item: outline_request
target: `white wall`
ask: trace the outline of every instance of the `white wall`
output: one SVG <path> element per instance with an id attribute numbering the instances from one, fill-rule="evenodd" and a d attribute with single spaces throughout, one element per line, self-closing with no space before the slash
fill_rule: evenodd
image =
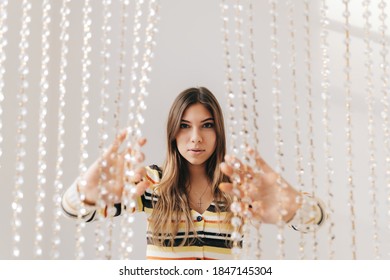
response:
<path id="1" fill-rule="evenodd" d="M 296 2 L 295 14 L 297 59 L 297 90 L 299 97 L 300 132 L 294 130 L 294 109 L 290 63 L 291 44 L 289 38 L 287 4 L 281 0 L 278 9 L 281 90 L 283 153 L 284 177 L 301 190 L 312 191 L 312 177 L 317 187 L 316 192 L 325 202 L 331 201 L 334 212 L 330 220 L 317 234 L 318 258 L 329 259 L 329 226 L 334 223 L 334 257 L 338 259 L 351 259 L 351 221 L 349 203 L 350 189 L 347 182 L 346 141 L 346 117 L 344 79 L 343 6 L 336 1 L 329 1 L 329 14 L 330 96 L 330 126 L 333 133 L 331 151 L 333 158 L 332 199 L 327 191 L 324 152 L 323 101 L 321 97 L 321 78 L 319 1 L 310 1 L 311 64 L 314 144 L 314 176 L 310 172 L 308 113 L 307 100 L 303 4 Z M 179 92 L 190 86 L 206 86 L 215 93 L 222 106 L 226 109 L 225 70 L 221 30 L 220 1 L 192 0 L 162 0 L 153 67 L 143 130 L 149 142 L 145 148 L 146 163 L 162 164 L 165 154 L 165 120 L 172 101 Z M 369 176 L 368 115 L 365 87 L 364 49 L 361 10 L 355 5 L 352 15 L 351 50 L 351 76 L 353 140 L 353 194 L 355 202 L 357 255 L 359 259 L 375 259 L 373 240 L 374 231 Z M 18 48 L 21 19 L 21 1 L 9 1 L 5 73 L 5 82 L 1 134 L 4 138 L 2 145 L 3 154 L 0 158 L 0 209 L 3 219 L 1 227 L 0 259 L 12 259 L 11 203 L 13 199 L 17 108 L 16 94 L 19 88 L 18 61 Z M 40 62 L 41 1 L 33 1 L 29 56 L 29 76 L 27 130 L 25 177 L 21 234 L 21 259 L 33 259 L 35 204 L 35 189 L 37 184 L 38 134 Z M 255 14 L 254 23 L 258 97 L 260 152 L 271 165 L 276 166 L 275 147 L 272 70 L 269 1 L 253 1 Z M 65 139 L 63 184 L 68 187 L 78 175 L 80 124 L 82 17 L 82 1 L 71 1 L 70 45 L 66 101 Z M 47 177 L 45 205 L 44 250 L 43 259 L 50 258 L 52 212 L 57 143 L 58 77 L 60 46 L 59 37 L 60 1 L 52 1 L 50 48 L 49 100 L 47 122 Z M 387 199 L 390 187 L 385 180 L 385 154 L 381 113 L 383 107 L 380 102 L 381 94 L 378 21 L 373 19 L 375 32 L 372 37 L 375 95 L 375 118 L 378 215 L 381 258 L 388 258 L 389 246 Z M 92 19 L 90 99 L 90 126 L 87 164 L 91 163 L 98 155 L 98 127 L 95 120 L 99 117 L 100 91 L 101 6 L 100 1 L 93 1 Z M 114 100 L 116 95 L 117 59 L 120 12 L 120 1 L 113 1 L 111 25 L 112 50 L 110 91 Z M 75 221 L 62 217 L 60 259 L 74 259 Z M 133 258 L 142 259 L 145 255 L 145 216 L 137 214 Z M 263 258 L 272 259 L 277 258 L 276 227 L 263 226 Z M 286 259 L 298 259 L 299 234 L 286 228 Z M 304 171 L 304 186 L 298 186 L 295 148 L 297 133 L 301 138 L 302 163 Z M 94 231 L 96 224 L 91 224 L 84 230 L 87 239 L 84 249 L 89 260 L 95 258 L 94 243 Z M 114 243 L 114 259 L 118 256 L 120 218 L 115 220 Z M 314 258 L 312 234 L 305 236 L 306 258 Z M 234 48 L 232 54 L 235 82 L 238 76 L 237 52 Z M 131 39 L 129 35 L 127 63 L 130 61 Z M 127 109 L 126 96 L 122 96 L 124 113 Z M 113 111 L 109 112 L 110 124 L 114 124 Z M 378 9 L 373 7 L 373 18 L 378 18 Z M 123 114 L 121 126 L 125 125 L 127 117 Z M 109 130 L 111 138 L 115 130 Z M 113 99 L 109 105 L 114 109 Z M 127 78 L 125 86 L 130 86 Z"/>

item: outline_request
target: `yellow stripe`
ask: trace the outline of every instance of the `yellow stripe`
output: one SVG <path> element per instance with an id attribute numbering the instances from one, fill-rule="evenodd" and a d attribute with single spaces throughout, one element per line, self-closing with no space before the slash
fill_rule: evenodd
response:
<path id="1" fill-rule="evenodd" d="M 221 248 L 206 246 L 203 247 L 193 246 L 169 247 L 161 247 L 153 245 L 147 245 L 147 258 L 150 259 L 196 259 L 197 257 L 204 258 L 210 258 L 214 259 L 218 257 L 220 258 L 229 257 L 231 256 L 231 249 L 227 248 Z"/>
<path id="2" fill-rule="evenodd" d="M 138 198 L 137 196 L 136 205 L 136 209 L 134 209 L 138 212 L 141 212 L 143 207 L 142 199 L 140 195 Z"/>
<path id="3" fill-rule="evenodd" d="M 209 252 L 221 254 L 227 254 L 225 255 L 229 254 L 230 256 L 231 252 L 231 249 L 227 248 L 223 248 L 215 247 L 205 246 L 204 249 L 204 251 Z"/>
<path id="4" fill-rule="evenodd" d="M 202 252 L 203 250 L 203 248 L 202 247 L 194 246 L 188 246 L 170 247 L 163 247 L 152 245 L 147 245 L 148 252 L 154 251 L 152 252 L 156 253 L 155 252 L 167 253 L 171 253 L 190 252 Z"/>

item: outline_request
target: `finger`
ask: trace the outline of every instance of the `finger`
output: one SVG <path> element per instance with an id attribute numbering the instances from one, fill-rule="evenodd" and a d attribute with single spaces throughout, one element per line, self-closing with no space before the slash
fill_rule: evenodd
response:
<path id="1" fill-rule="evenodd" d="M 145 156 L 143 152 L 138 151 L 136 154 L 136 159 L 137 163 L 141 163 L 145 160 Z"/>
<path id="2" fill-rule="evenodd" d="M 222 191 L 229 194 L 241 197 L 243 196 L 243 193 L 241 189 L 239 188 L 234 188 L 232 183 L 222 182 L 224 183 L 220 183 L 219 187 L 221 190 Z"/>
<path id="3" fill-rule="evenodd" d="M 119 137 L 125 139 L 128 134 L 128 132 L 127 128 L 123 128 L 118 135 Z"/>
<path id="4" fill-rule="evenodd" d="M 103 155 L 103 157 L 107 158 L 109 156 L 113 154 L 117 153 L 119 148 L 126 138 L 127 134 L 127 130 L 125 129 L 123 129 L 115 138 L 113 142 L 105 152 Z"/>
<path id="5" fill-rule="evenodd" d="M 142 195 L 146 190 L 147 189 L 151 186 L 151 183 L 149 181 L 145 180 L 146 181 L 142 181 L 136 185 L 136 189 L 135 194 L 138 196 Z"/>
<path id="6" fill-rule="evenodd" d="M 143 178 L 146 174 L 146 172 L 145 167 L 138 167 L 137 169 L 136 167 L 135 173 L 138 174 Z"/>
<path id="7" fill-rule="evenodd" d="M 147 143 L 147 139 L 143 137 L 138 140 L 138 144 L 141 148 L 143 146 Z"/>
<path id="8" fill-rule="evenodd" d="M 137 184 L 142 181 L 145 177 L 146 176 L 146 172 L 145 167 L 141 166 L 143 167 L 137 167 L 134 171 L 134 175 L 132 179 L 132 181 L 136 183 Z"/>
<path id="9" fill-rule="evenodd" d="M 126 163 L 129 163 L 129 159 L 131 156 L 133 151 L 131 147 L 129 146 L 121 152 L 121 156 L 124 158 Z"/>
<path id="10" fill-rule="evenodd" d="M 260 155 L 258 152 L 259 151 L 252 150 L 254 149 L 249 149 L 249 154 L 253 157 L 254 157 L 256 164 L 259 168 L 265 172 L 274 172 L 274 171 L 265 161 Z"/>
<path id="11" fill-rule="evenodd" d="M 118 146 L 118 147 L 123 143 L 127 136 L 127 131 L 128 130 L 124 129 L 118 134 L 117 134 L 114 140 L 114 145 Z"/>
<path id="12" fill-rule="evenodd" d="M 127 174 L 133 174 L 130 176 L 127 175 L 127 179 L 126 180 L 131 183 L 136 184 L 137 184 L 143 180 L 145 176 L 146 172 L 144 167 L 138 167 L 137 169 L 133 170 L 129 169 Z"/>
<path id="13" fill-rule="evenodd" d="M 239 169 L 240 168 L 242 164 L 241 161 L 234 156 L 229 155 L 225 155 L 225 160 L 228 164 L 232 165 L 235 169 Z"/>
<path id="14" fill-rule="evenodd" d="M 134 150 L 130 143 L 127 143 L 127 147 L 126 148 L 123 152 L 123 153 L 131 155 L 134 153 Z"/>
<path id="15" fill-rule="evenodd" d="M 103 155 L 103 159 L 110 160 L 113 154 L 114 156 L 117 152 L 119 147 L 119 145 L 117 141 L 113 141 L 115 142 L 113 143 L 104 151 Z"/>
<path id="16" fill-rule="evenodd" d="M 129 145 L 128 145 L 125 150 L 122 151 L 121 154 L 124 158 L 125 160 L 125 164 L 127 169 L 133 169 L 133 165 L 135 162 L 134 158 L 135 160 L 134 154 L 135 156 L 135 150 Z"/>
<path id="17" fill-rule="evenodd" d="M 232 194 L 233 186 L 231 183 L 220 183 L 219 186 L 220 190 L 226 193 L 231 194 Z"/>
<path id="18" fill-rule="evenodd" d="M 231 176 L 233 175 L 233 170 L 232 166 L 231 166 L 225 162 L 223 162 L 220 164 L 220 168 L 222 172 L 226 175 L 230 177 Z"/>
<path id="19" fill-rule="evenodd" d="M 135 174 L 131 180 L 133 182 L 136 184 L 137 184 L 142 180 L 143 176 L 142 177 L 139 173 L 135 173 Z"/>
<path id="20" fill-rule="evenodd" d="M 145 157 L 143 153 L 140 150 L 140 149 L 146 142 L 146 138 L 141 138 L 141 139 L 137 141 L 138 147 L 133 148 L 131 144 L 129 142 L 127 147 L 122 153 L 122 154 L 126 154 L 135 155 L 135 157 L 137 160 L 137 161 L 141 162 L 143 161 Z"/>
<path id="21" fill-rule="evenodd" d="M 232 171 L 231 175 L 226 174 L 230 177 L 235 174 L 239 176 L 239 182 L 243 182 L 247 179 L 249 179 L 253 178 L 254 174 L 253 169 L 249 166 L 245 164 L 244 164 L 238 159 L 233 156 L 227 155 L 225 158 L 226 163 L 231 167 Z"/>
<path id="22" fill-rule="evenodd" d="M 243 165 L 242 169 L 241 170 L 241 171 L 246 178 L 247 179 L 252 179 L 254 175 L 254 172 L 252 167 L 248 165 Z M 245 179 L 244 177 L 243 179 Z"/>

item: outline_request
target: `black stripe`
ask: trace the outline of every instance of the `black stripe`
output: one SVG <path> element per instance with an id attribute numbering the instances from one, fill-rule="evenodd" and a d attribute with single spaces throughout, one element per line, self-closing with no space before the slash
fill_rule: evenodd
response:
<path id="1" fill-rule="evenodd" d="M 95 210 L 92 215 L 91 218 L 86 221 L 86 222 L 90 222 L 93 221 L 94 218 L 96 214 L 96 210 Z"/>
<path id="2" fill-rule="evenodd" d="M 231 235 L 228 233 L 218 233 L 210 232 L 200 231 L 196 233 L 199 235 L 204 235 L 220 237 L 225 237 L 230 238 Z M 176 234 L 176 238 L 178 236 L 185 236 L 186 234 L 185 232 L 179 232 Z M 149 236 L 153 233 L 151 231 L 147 231 L 147 233 Z M 188 233 L 188 235 L 194 235 L 194 232 L 192 231 Z M 160 234 L 159 236 L 161 236 Z"/>
<path id="3" fill-rule="evenodd" d="M 145 208 L 151 209 L 155 208 L 153 206 L 153 203 L 156 203 L 156 201 L 152 201 L 152 195 L 145 192 L 146 193 L 142 195 L 141 198 L 143 205 L 143 210 L 144 212 Z M 213 205 L 209 205 L 209 207 L 205 210 L 212 213 L 218 213 L 216 208 L 217 207 Z M 227 212 L 226 209 L 222 208 L 220 208 L 220 211 L 223 212 Z M 158 196 L 153 196 L 156 197 Z"/>
<path id="4" fill-rule="evenodd" d="M 61 202 L 61 207 L 64 213 L 69 216 L 74 218 L 78 218 L 78 215 L 76 215 L 67 211 L 63 206 Z M 92 221 L 93 218 L 96 213 L 96 210 L 94 210 L 92 216 L 93 217 L 89 219 L 85 222 L 88 222 Z M 84 218 L 91 214 L 92 213 L 87 213 L 89 214 L 83 215 L 82 214 L 81 218 Z"/>
<path id="5" fill-rule="evenodd" d="M 150 165 L 149 167 L 150 169 L 158 171 L 159 176 L 160 180 L 162 177 L 162 170 L 159 166 L 152 164 L 154 165 Z"/>
<path id="6" fill-rule="evenodd" d="M 321 208 L 320 204 L 317 203 L 318 207 L 320 208 L 321 216 L 321 217 L 318 223 L 317 224 L 317 225 L 321 225 L 324 219 L 324 213 L 322 207 Z"/>
<path id="7" fill-rule="evenodd" d="M 182 246 L 181 243 L 183 242 L 184 238 L 175 238 L 174 241 L 173 247 L 188 246 L 198 246 L 200 247 L 207 246 L 219 248 L 228 248 L 228 249 L 232 248 L 232 242 L 230 242 L 230 239 L 221 239 L 205 238 L 201 238 L 191 237 L 186 240 L 184 244 Z M 170 240 L 166 239 L 163 242 L 163 247 L 170 247 Z M 153 245 L 152 239 L 148 238 L 147 239 L 147 244 L 152 245 Z M 240 241 L 240 245 L 241 247 L 241 243 Z"/>
<path id="8" fill-rule="evenodd" d="M 228 212 L 228 207 L 225 205 L 227 204 L 215 202 L 214 204 L 218 204 L 219 208 L 221 212 Z M 215 213 L 217 212 L 217 207 L 215 205 L 211 204 L 210 205 L 207 209 L 207 211 Z"/>
<path id="9" fill-rule="evenodd" d="M 120 203 L 115 203 L 114 206 L 116 209 L 116 214 L 115 212 L 114 217 L 119 216 L 121 214 L 122 210 L 122 204 Z"/>
<path id="10" fill-rule="evenodd" d="M 141 195 L 142 204 L 143 208 L 142 210 L 145 211 L 145 208 L 153 209 L 152 197 L 150 193 L 145 192 L 143 195 Z"/>

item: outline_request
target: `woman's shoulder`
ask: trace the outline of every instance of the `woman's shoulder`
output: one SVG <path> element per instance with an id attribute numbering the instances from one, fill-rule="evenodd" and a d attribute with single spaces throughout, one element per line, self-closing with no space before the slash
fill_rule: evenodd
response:
<path id="1" fill-rule="evenodd" d="M 158 171 L 158 172 L 162 172 L 162 168 L 155 164 L 150 164 L 152 165 L 147 166 L 147 168 Z"/>
<path id="2" fill-rule="evenodd" d="M 155 184 L 159 183 L 162 177 L 162 169 L 157 165 L 153 164 L 145 167 L 146 173 L 146 178 L 153 184 Z"/>

